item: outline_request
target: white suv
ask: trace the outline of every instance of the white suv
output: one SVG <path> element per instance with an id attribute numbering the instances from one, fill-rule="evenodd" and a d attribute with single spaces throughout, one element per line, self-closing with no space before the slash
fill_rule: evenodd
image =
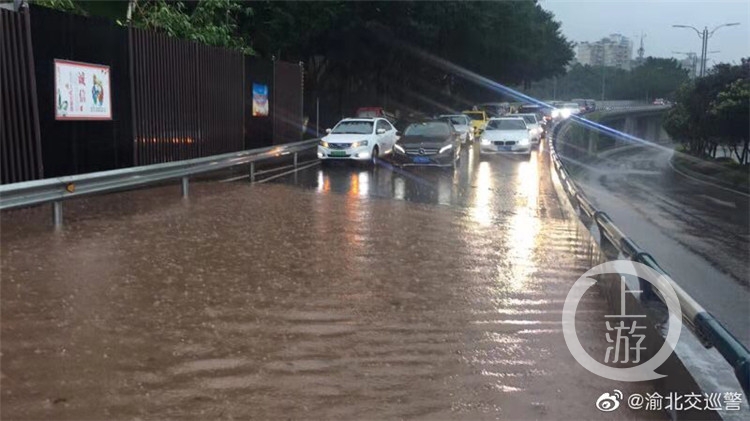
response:
<path id="1" fill-rule="evenodd" d="M 377 158 L 392 152 L 393 146 L 397 139 L 396 130 L 390 122 L 383 118 L 348 118 L 342 120 L 332 129 L 325 130 L 328 134 L 320 140 L 317 151 L 318 158 L 325 162 L 331 160 L 345 160 L 368 161 L 374 164 Z"/>

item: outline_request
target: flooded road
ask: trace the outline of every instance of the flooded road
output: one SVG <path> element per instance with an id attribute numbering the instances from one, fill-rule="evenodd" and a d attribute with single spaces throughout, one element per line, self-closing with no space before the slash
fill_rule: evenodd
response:
<path id="1" fill-rule="evenodd" d="M 188 200 L 180 200 L 178 187 L 170 186 L 75 201 L 66 206 L 66 227 L 57 233 L 50 229 L 48 209 L 3 213 L 2 218 L 1 350 L 2 356 L 0 408 L 2 419 L 560 419 L 662 419 L 661 412 L 632 411 L 623 405 L 615 414 L 600 413 L 593 404 L 602 393 L 618 389 L 625 394 L 653 392 L 649 384 L 610 382 L 579 367 L 565 346 L 560 321 L 564 298 L 573 282 L 590 267 L 576 226 L 561 218 L 560 206 L 551 184 L 546 154 L 534 154 L 530 161 L 497 157 L 482 161 L 475 151 L 467 151 L 457 172 L 434 169 L 401 171 L 384 164 L 376 168 L 316 167 L 267 183 L 195 183 Z M 579 338 L 592 355 L 604 355 L 606 304 L 592 289 L 578 307 Z"/>

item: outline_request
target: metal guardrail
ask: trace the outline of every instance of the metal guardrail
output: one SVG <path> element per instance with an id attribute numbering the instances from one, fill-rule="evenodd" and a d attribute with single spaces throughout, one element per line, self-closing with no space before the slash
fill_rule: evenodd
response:
<path id="1" fill-rule="evenodd" d="M 255 182 L 254 162 L 293 154 L 295 169 L 298 163 L 298 153 L 315 147 L 320 139 L 312 139 L 299 142 L 187 160 L 77 175 L 0 185 L 0 210 L 5 210 L 49 203 L 53 203 L 53 222 L 55 226 L 62 226 L 62 201 L 92 195 L 130 189 L 172 180 L 181 179 L 183 197 L 188 197 L 189 179 L 196 176 L 243 165 L 250 165 L 250 180 Z"/>
<path id="2" fill-rule="evenodd" d="M 603 250 L 612 250 L 632 261 L 644 264 L 664 275 L 673 288 L 678 298 L 682 313 L 682 321 L 698 338 L 706 348 L 715 347 L 725 360 L 733 367 L 736 377 L 746 396 L 750 398 L 750 351 L 716 319 L 676 283 L 651 255 L 640 248 L 637 244 L 618 228 L 606 213 L 597 209 L 586 197 L 569 175 L 555 149 L 556 138 L 567 123 L 563 122 L 553 128 L 549 141 L 550 156 L 559 179 L 569 201 L 580 219 L 588 229 L 596 224 L 600 237 L 595 239 Z M 640 280 L 643 300 L 658 299 L 666 304 L 664 297 L 647 282 Z"/>

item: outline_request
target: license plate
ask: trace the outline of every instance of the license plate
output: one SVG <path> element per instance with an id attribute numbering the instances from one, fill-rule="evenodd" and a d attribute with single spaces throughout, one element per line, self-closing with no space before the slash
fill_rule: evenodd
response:
<path id="1" fill-rule="evenodd" d="M 414 163 L 429 163 L 430 161 L 430 159 L 426 157 L 414 157 L 413 160 Z"/>
<path id="2" fill-rule="evenodd" d="M 346 152 L 344 151 L 331 151 L 329 154 L 329 156 L 336 157 L 342 157 L 346 156 Z"/>
<path id="3" fill-rule="evenodd" d="M 496 148 L 500 151 L 507 151 L 511 150 L 512 147 L 510 146 L 499 146 Z"/>

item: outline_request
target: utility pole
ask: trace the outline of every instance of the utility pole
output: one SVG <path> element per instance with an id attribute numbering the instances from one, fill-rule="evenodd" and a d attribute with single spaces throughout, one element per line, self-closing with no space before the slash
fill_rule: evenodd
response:
<path id="1" fill-rule="evenodd" d="M 605 99 L 605 74 L 606 66 L 602 66 L 602 78 L 601 97 L 601 101 L 604 101 Z"/>
<path id="2" fill-rule="evenodd" d="M 688 52 L 672 51 L 672 54 L 678 54 L 685 55 L 691 63 L 691 78 L 694 78 L 699 75 L 700 67 L 698 61 L 698 55 L 694 52 Z M 714 50 L 712 51 L 708 51 L 706 55 L 708 55 L 721 52 L 719 50 Z"/>
<path id="3" fill-rule="evenodd" d="M 684 28 L 693 29 L 698 35 L 701 39 L 702 43 L 701 50 L 700 73 L 699 77 L 703 77 L 706 73 L 707 53 L 708 39 L 719 29 L 723 27 L 734 26 L 740 25 L 740 23 L 737 22 L 733 23 L 729 23 L 720 25 L 716 27 L 709 31 L 707 25 L 702 32 L 696 28 L 692 26 L 686 25 L 672 25 L 673 27 L 678 28 Z"/>

